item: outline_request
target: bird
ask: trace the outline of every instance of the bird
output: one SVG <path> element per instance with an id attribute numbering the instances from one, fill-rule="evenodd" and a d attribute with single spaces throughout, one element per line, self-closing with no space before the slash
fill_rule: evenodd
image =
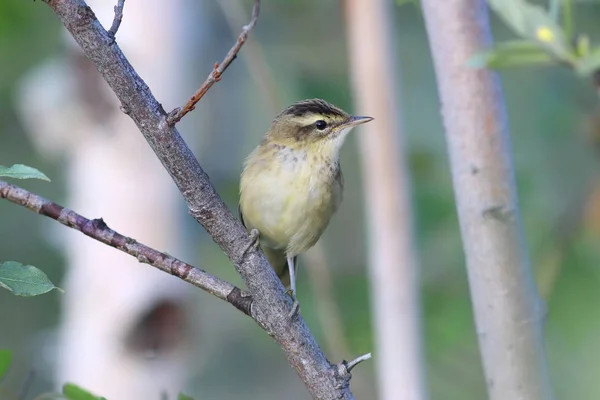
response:
<path id="1" fill-rule="evenodd" d="M 344 180 L 340 164 L 340 150 L 349 132 L 358 125 L 371 121 L 372 117 L 351 115 L 339 108 L 321 99 L 307 99 L 295 103 L 287 107 L 274 119 L 259 145 L 246 158 L 240 180 L 240 197 L 238 209 L 241 222 L 264 254 L 284 286 L 290 288 L 295 310 L 298 305 L 296 298 L 296 263 L 298 255 L 305 252 L 315 245 L 327 227 L 331 218 L 339 208 L 343 196 Z"/>

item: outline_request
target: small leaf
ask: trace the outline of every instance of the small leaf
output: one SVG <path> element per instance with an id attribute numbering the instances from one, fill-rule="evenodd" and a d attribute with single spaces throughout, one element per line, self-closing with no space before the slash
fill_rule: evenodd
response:
<path id="1" fill-rule="evenodd" d="M 20 179 L 39 179 L 44 180 L 49 182 L 50 180 L 45 174 L 34 168 L 21 164 L 16 164 L 10 167 L 0 166 L 0 176 L 5 177 Z"/>
<path id="2" fill-rule="evenodd" d="M 12 355 L 10 351 L 6 350 L 0 350 L 0 379 L 2 379 L 5 375 L 6 374 L 11 363 Z"/>
<path id="3" fill-rule="evenodd" d="M 177 400 L 194 400 L 194 398 L 186 395 L 182 393 L 179 393 Z"/>
<path id="4" fill-rule="evenodd" d="M 552 56 L 538 44 L 532 41 L 526 40 L 511 41 L 503 42 L 490 49 L 484 50 L 474 55 L 467 61 L 467 65 L 474 68 L 480 68 L 487 67 L 496 69 L 521 66 L 542 65 L 547 65 L 553 62 Z"/>
<path id="5" fill-rule="evenodd" d="M 73 384 L 68 383 L 63 386 L 63 393 L 67 400 L 106 400 L 106 398 L 96 396 L 78 386 Z"/>
<path id="6" fill-rule="evenodd" d="M 8 261 L 0 264 L 0 286 L 11 291 L 16 295 L 23 296 L 34 296 L 46 293 L 54 289 L 64 292 L 63 290 L 55 286 L 48 278 L 44 272 L 35 267 L 12 261 Z"/>
<path id="7" fill-rule="evenodd" d="M 590 39 L 588 35 L 582 34 L 581 35 L 577 35 L 577 36 L 574 41 L 575 41 L 575 48 L 577 56 L 581 58 L 586 57 L 590 55 Z"/>
<path id="8" fill-rule="evenodd" d="M 535 41 L 555 55 L 559 59 L 573 64 L 576 59 L 572 47 L 568 42 L 562 29 L 557 22 L 551 15 L 540 6 L 531 4 L 523 0 L 488 0 L 489 4 L 505 23 L 515 31 L 521 37 Z"/>

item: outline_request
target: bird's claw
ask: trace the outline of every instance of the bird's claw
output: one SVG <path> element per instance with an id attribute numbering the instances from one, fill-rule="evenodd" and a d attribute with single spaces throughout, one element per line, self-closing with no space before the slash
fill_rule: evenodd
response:
<path id="1" fill-rule="evenodd" d="M 256 249 L 259 247 L 260 243 L 260 235 L 258 230 L 256 229 L 252 229 L 249 234 L 251 241 L 246 247 L 243 252 L 244 256 L 250 249 Z"/>
<path id="2" fill-rule="evenodd" d="M 299 312 L 300 306 L 298 301 L 294 299 L 294 303 L 293 304 L 290 312 L 288 316 L 291 320 L 295 320 L 299 314 Z"/>
<path id="3" fill-rule="evenodd" d="M 286 292 L 291 298 L 293 300 L 293 304 L 288 316 L 291 320 L 293 320 L 298 316 L 299 312 L 300 305 L 296 298 L 295 292 L 291 289 L 288 289 Z"/>

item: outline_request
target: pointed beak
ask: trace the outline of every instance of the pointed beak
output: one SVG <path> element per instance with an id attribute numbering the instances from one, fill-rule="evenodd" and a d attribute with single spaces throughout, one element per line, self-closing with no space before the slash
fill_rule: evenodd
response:
<path id="1" fill-rule="evenodd" d="M 345 124 L 344 122 L 344 126 L 354 126 L 366 123 L 371 121 L 375 118 L 371 117 L 365 116 L 352 116 Z"/>

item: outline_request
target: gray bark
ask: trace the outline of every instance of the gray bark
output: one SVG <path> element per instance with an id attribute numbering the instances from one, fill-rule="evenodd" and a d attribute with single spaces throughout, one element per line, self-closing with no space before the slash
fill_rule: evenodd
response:
<path id="1" fill-rule="evenodd" d="M 533 279 L 518 205 L 508 126 L 503 96 L 497 74 L 487 70 L 472 70 L 465 63 L 472 55 L 491 44 L 488 10 L 484 0 L 423 0 L 422 4 L 434 61 L 441 102 L 451 169 L 477 331 L 489 395 L 491 400 L 545 400 L 553 398 L 546 363 L 542 329 L 543 310 Z"/>

